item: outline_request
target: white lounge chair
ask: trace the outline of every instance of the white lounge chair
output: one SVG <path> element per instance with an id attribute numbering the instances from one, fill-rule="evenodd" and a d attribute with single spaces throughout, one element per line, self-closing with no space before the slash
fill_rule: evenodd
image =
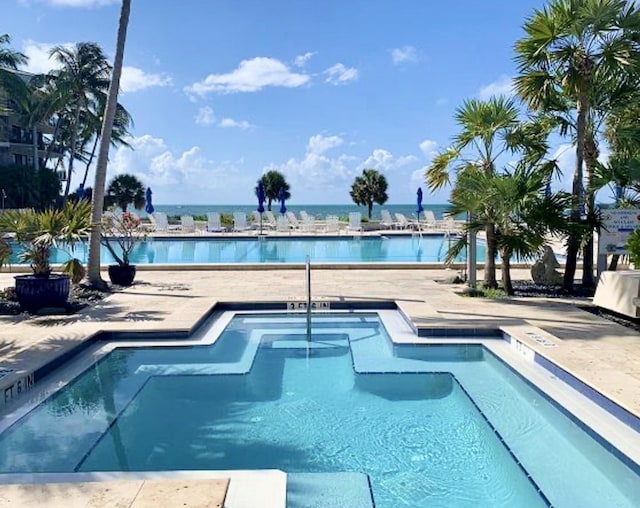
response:
<path id="1" fill-rule="evenodd" d="M 269 210 L 268 210 L 264 212 L 264 218 L 266 218 L 267 223 L 270 228 L 276 230 L 277 228 L 277 221 L 275 216 L 273 212 Z"/>
<path id="2" fill-rule="evenodd" d="M 425 218 L 424 223 L 426 228 L 432 229 L 436 228 L 438 223 L 434 213 L 432 210 L 424 210 L 424 214 Z"/>
<path id="3" fill-rule="evenodd" d="M 339 233 L 340 229 L 339 224 L 339 217 L 334 215 L 330 215 L 326 217 L 326 219 L 325 228 L 326 232 L 333 233 Z"/>
<path id="4" fill-rule="evenodd" d="M 362 231 L 361 217 L 361 213 L 359 212 L 350 212 L 349 215 L 349 223 L 347 227 L 348 230 L 353 231 Z"/>
<path id="5" fill-rule="evenodd" d="M 195 231 L 195 223 L 192 215 L 182 215 L 181 218 L 181 232 L 186 233 L 194 233 Z"/>
<path id="6" fill-rule="evenodd" d="M 221 225 L 221 220 L 219 212 L 207 212 L 207 232 L 223 232 L 227 229 Z"/>
<path id="7" fill-rule="evenodd" d="M 292 229 L 300 230 L 301 226 L 300 222 L 296 216 L 292 211 L 287 211 L 285 215 L 286 215 L 287 219 L 288 219 L 289 225 Z"/>
<path id="8" fill-rule="evenodd" d="M 397 224 L 398 229 L 407 229 L 411 227 L 410 223 L 404 214 L 400 213 L 396 213 L 395 216 Z"/>
<path id="9" fill-rule="evenodd" d="M 315 217 L 311 216 L 305 211 L 301 211 L 300 214 L 302 221 L 302 231 L 307 232 L 315 232 L 316 230 Z"/>
<path id="10" fill-rule="evenodd" d="M 151 221 L 153 217 L 152 223 L 154 226 L 154 231 L 159 232 L 168 232 L 169 230 L 168 218 L 166 214 L 162 212 L 155 212 L 149 216 Z"/>
<path id="11" fill-rule="evenodd" d="M 232 230 L 240 232 L 242 231 L 246 231 L 250 229 L 249 225 L 247 223 L 247 219 L 245 213 L 241 212 L 234 212 L 233 216 L 234 220 L 234 225 Z"/>
<path id="12" fill-rule="evenodd" d="M 383 210 L 382 209 L 381 214 L 380 226 L 385 228 L 388 229 L 392 229 L 396 227 L 397 226 L 396 222 L 394 222 L 390 213 L 388 210 Z"/>
<path id="13" fill-rule="evenodd" d="M 286 215 L 279 215 L 276 220 L 277 224 L 276 229 L 279 232 L 290 232 L 291 230 L 290 224 L 288 219 Z"/>

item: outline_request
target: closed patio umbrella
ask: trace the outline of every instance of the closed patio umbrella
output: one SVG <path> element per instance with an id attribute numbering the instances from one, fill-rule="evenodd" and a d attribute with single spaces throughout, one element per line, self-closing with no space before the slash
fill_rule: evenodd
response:
<path id="1" fill-rule="evenodd" d="M 286 196 L 286 192 L 284 187 L 281 187 L 279 191 L 279 195 L 278 196 L 280 203 L 280 212 L 283 216 L 287 211 L 287 209 L 285 205 Z"/>
<path id="2" fill-rule="evenodd" d="M 257 187 L 256 192 L 258 200 L 258 205 L 257 210 L 260 215 L 260 235 L 262 235 L 262 216 L 265 210 L 264 208 L 265 194 L 264 186 L 261 180 Z"/>
<path id="3" fill-rule="evenodd" d="M 146 213 L 150 215 L 154 213 L 154 208 L 152 202 L 152 191 L 150 187 L 147 187 L 146 192 L 145 199 L 146 203 L 145 208 Z"/>
<path id="4" fill-rule="evenodd" d="M 424 210 L 424 209 L 422 205 L 423 195 L 422 189 L 419 187 L 417 190 L 417 206 L 416 211 L 419 222 L 420 216 L 420 212 L 421 214 Z"/>

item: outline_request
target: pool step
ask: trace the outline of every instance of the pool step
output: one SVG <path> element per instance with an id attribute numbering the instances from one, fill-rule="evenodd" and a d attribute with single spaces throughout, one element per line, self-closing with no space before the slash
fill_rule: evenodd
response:
<path id="1" fill-rule="evenodd" d="M 374 508 L 369 479 L 366 474 L 358 473 L 296 473 L 287 475 L 287 497 L 286 508 Z"/>

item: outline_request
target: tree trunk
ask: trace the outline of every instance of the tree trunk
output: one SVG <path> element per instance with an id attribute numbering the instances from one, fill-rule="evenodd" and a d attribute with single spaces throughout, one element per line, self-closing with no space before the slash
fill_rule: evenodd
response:
<path id="1" fill-rule="evenodd" d="M 371 202 L 367 204 L 368 211 L 368 215 L 369 221 L 372 217 L 372 213 L 373 203 Z"/>
<path id="2" fill-rule="evenodd" d="M 495 228 L 495 224 L 491 223 L 487 223 L 485 228 L 486 236 L 486 254 L 484 274 L 484 285 L 488 288 L 497 288 L 496 272 L 495 259 L 497 251 L 497 246 Z"/>
<path id="3" fill-rule="evenodd" d="M 79 124 L 80 112 L 80 104 L 79 101 L 76 107 L 74 122 L 73 127 L 71 134 L 71 142 L 70 140 L 71 148 L 69 158 L 70 158 L 69 162 L 67 179 L 65 189 L 63 200 L 63 206 L 67 199 L 70 190 L 71 180 L 76 150 L 77 136 L 77 132 Z"/>
<path id="4" fill-rule="evenodd" d="M 576 152 L 576 164 L 573 177 L 572 189 L 571 220 L 575 224 L 580 223 L 580 206 L 582 202 L 583 162 L 586 125 L 586 120 L 588 104 L 586 95 L 580 93 L 577 104 Z M 577 264 L 577 258 L 580 240 L 579 233 L 574 232 L 569 235 L 567 243 L 567 256 L 563 284 L 563 288 L 572 293 Z"/>
<path id="5" fill-rule="evenodd" d="M 267 209 L 268 211 L 272 211 L 272 200 L 273 199 L 269 198 L 267 200 Z"/>
<path id="6" fill-rule="evenodd" d="M 591 135 L 589 137 L 589 149 L 585 151 L 584 155 L 586 184 L 585 210 L 589 227 L 583 250 L 583 267 L 582 282 L 584 287 L 594 287 L 595 283 L 593 262 L 594 248 L 594 238 L 593 234 L 594 226 L 594 220 L 596 215 L 595 204 L 595 197 L 592 183 L 593 171 L 597 160 L 597 147 L 595 141 Z"/>
<path id="7" fill-rule="evenodd" d="M 507 295 L 512 296 L 514 293 L 511 277 L 510 270 L 510 252 L 505 251 L 501 253 L 502 266 L 501 268 L 503 289 Z"/>
<path id="8" fill-rule="evenodd" d="M 96 287 L 104 287 L 105 284 L 100 275 L 100 253 L 101 223 L 104 201 L 107 166 L 111 135 L 116 111 L 120 78 L 122 70 L 124 51 L 131 4 L 131 0 L 122 0 L 122 5 L 118 30 L 116 52 L 100 138 L 100 149 L 97 164 L 93 190 L 91 220 L 92 224 L 89 247 L 88 276 L 89 282 Z"/>
<path id="9" fill-rule="evenodd" d="M 39 166 L 38 147 L 37 128 L 35 125 L 32 127 L 33 145 L 33 159 L 34 157 L 33 166 L 36 173 L 39 171 Z"/>
<path id="10" fill-rule="evenodd" d="M 618 264 L 620 256 L 619 254 L 613 254 L 608 268 L 607 270 L 612 271 L 616 271 L 617 269 Z"/>
<path id="11" fill-rule="evenodd" d="M 51 141 L 50 142 L 45 153 L 44 166 L 46 167 L 50 159 L 52 150 L 53 150 L 56 140 L 57 135 L 59 131 L 59 127 L 60 123 L 59 118 L 56 122 L 56 126 L 55 126 Z"/>
<path id="12" fill-rule="evenodd" d="M 99 138 L 100 140 L 99 135 L 96 135 L 96 136 L 90 158 L 89 159 L 86 165 L 83 180 L 82 179 L 82 183 L 83 189 L 86 185 L 86 182 L 88 175 L 90 165 L 92 162 L 94 158 L 97 146 L 98 146 Z"/>

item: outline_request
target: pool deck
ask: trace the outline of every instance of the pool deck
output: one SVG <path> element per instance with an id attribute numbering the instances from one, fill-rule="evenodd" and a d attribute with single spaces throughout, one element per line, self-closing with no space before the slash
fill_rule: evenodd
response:
<path id="1" fill-rule="evenodd" d="M 576 304 L 588 305 L 590 300 L 529 298 L 494 300 L 461 297 L 458 293 L 463 286 L 441 284 L 435 281 L 454 275 L 455 271 L 440 269 L 326 269 L 312 271 L 312 298 L 328 301 L 395 301 L 416 327 L 446 329 L 477 328 L 500 328 L 640 418 L 640 334 L 579 309 Z M 112 294 L 98 305 L 71 316 L 0 316 L 0 368 L 10 372 L 0 372 L 0 388 L 4 389 L 26 373 L 32 372 L 101 331 L 124 331 L 188 332 L 194 328 L 217 302 L 272 302 L 303 301 L 305 292 L 304 271 L 300 269 L 252 270 L 205 270 L 139 271 L 134 286 Z M 12 273 L 0 273 L 0 288 L 13 285 Z M 513 279 L 530 279 L 529 270 L 514 270 Z M 547 346 L 533 339 L 530 330 L 537 330 L 547 341 Z M 0 501 L 8 495 L 7 487 L 0 487 Z M 557 346 L 547 348 L 549 341 Z"/>

